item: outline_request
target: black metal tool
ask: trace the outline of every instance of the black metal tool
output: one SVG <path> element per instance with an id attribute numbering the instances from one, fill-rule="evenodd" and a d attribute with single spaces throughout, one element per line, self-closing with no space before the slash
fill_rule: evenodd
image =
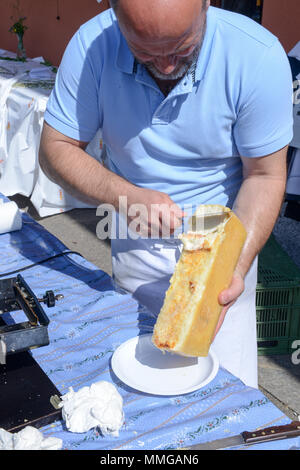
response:
<path id="1" fill-rule="evenodd" d="M 48 307 L 53 307 L 56 301 L 63 297 L 62 295 L 55 296 L 53 291 L 47 291 L 42 299 L 38 299 L 20 274 L 16 277 L 0 280 L 0 314 L 4 314 L 10 312 L 18 310 L 23 310 L 29 321 L 18 323 L 8 324 L 3 321 L 0 324 L 0 352 L 2 353 L 0 359 L 9 354 L 24 351 L 49 344 L 48 329 L 49 320 L 41 305 L 41 302 L 46 303 Z"/>
<path id="2" fill-rule="evenodd" d="M 61 410 L 54 407 L 50 401 L 51 396 L 60 394 L 58 390 L 32 356 L 29 350 L 34 348 L 49 345 L 48 328 L 49 320 L 41 305 L 43 303 L 52 308 L 56 301 L 62 298 L 62 295 L 54 295 L 53 291 L 46 291 L 45 295 L 40 299 L 36 297 L 21 275 L 16 277 L 0 280 L 0 401 L 1 405 L 0 422 L 0 427 L 12 432 L 17 432 L 29 424 L 38 428 L 61 418 Z M 6 314 L 18 310 L 23 310 L 29 320 L 19 323 L 12 323 Z"/>

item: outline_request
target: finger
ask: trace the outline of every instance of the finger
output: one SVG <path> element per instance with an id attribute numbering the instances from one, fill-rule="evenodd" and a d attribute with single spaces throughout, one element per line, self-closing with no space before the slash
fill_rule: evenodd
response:
<path id="1" fill-rule="evenodd" d="M 178 205 L 174 203 L 170 207 L 170 212 L 174 214 L 174 216 L 178 218 L 179 219 L 181 219 L 187 216 L 186 212 L 183 211 Z"/>
<path id="2" fill-rule="evenodd" d="M 163 233 L 167 236 L 173 233 L 175 229 L 181 226 L 182 224 L 182 218 L 170 211 L 169 213 L 164 213 L 162 218 L 161 219 L 161 228 Z"/>
<path id="3" fill-rule="evenodd" d="M 240 296 L 244 289 L 244 282 L 242 278 L 240 276 L 234 275 L 231 282 L 230 286 L 226 289 L 223 290 L 219 295 L 219 303 L 222 305 L 226 305 L 234 301 Z"/>
<path id="4" fill-rule="evenodd" d="M 232 302 L 230 302 L 227 306 L 222 309 L 220 316 L 218 320 L 214 335 L 212 341 L 214 340 L 223 323 L 225 319 L 226 314 L 229 309 L 234 303 L 234 301 Z"/>
<path id="5" fill-rule="evenodd" d="M 173 231 L 178 228 L 183 226 L 183 220 L 186 216 L 184 212 L 180 210 L 180 212 L 175 212 L 177 213 L 171 212 L 170 215 L 170 227 L 172 230 Z"/>

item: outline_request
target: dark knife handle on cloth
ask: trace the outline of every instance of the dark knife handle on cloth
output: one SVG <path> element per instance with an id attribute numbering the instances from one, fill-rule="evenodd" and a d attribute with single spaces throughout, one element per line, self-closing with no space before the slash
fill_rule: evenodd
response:
<path id="1" fill-rule="evenodd" d="M 298 436 L 300 436 L 300 421 L 294 421 L 288 424 L 280 426 L 274 426 L 255 431 L 251 432 L 245 431 L 241 433 L 242 436 L 246 445 L 260 443 L 272 440 L 291 438 Z"/>
<path id="2" fill-rule="evenodd" d="M 266 442 L 286 439 L 300 436 L 300 421 L 294 421 L 288 424 L 279 426 L 274 426 L 250 432 L 246 431 L 234 436 L 230 436 L 211 441 L 206 442 L 190 446 L 187 450 L 214 450 L 230 448 L 240 446 L 248 447 L 252 445 Z"/>

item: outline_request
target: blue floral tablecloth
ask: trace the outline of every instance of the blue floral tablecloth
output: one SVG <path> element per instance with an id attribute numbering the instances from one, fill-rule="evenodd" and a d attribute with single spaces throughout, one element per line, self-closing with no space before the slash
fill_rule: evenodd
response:
<path id="1" fill-rule="evenodd" d="M 240 380 L 221 368 L 212 382 L 196 391 L 182 396 L 157 396 L 139 392 L 122 383 L 113 373 L 110 362 L 115 349 L 129 338 L 152 331 L 155 319 L 129 295 L 116 292 L 109 276 L 77 254 L 68 254 L 20 272 L 37 297 L 50 289 L 65 296 L 52 308 L 46 310 L 50 320 L 49 329 L 50 345 L 31 351 L 34 357 L 61 393 L 66 393 L 71 386 L 75 390 L 103 379 L 114 384 L 123 398 L 124 404 L 125 422 L 118 437 L 104 437 L 96 428 L 82 434 L 68 433 L 62 420 L 40 428 L 46 437 L 53 436 L 63 439 L 63 449 L 74 450 L 157 450 L 176 449 L 237 434 L 245 430 L 255 430 L 262 427 L 289 423 L 290 419 L 277 408 L 258 390 L 245 386 Z M 0 235 L 0 270 L 1 274 L 21 268 L 67 250 L 63 244 L 24 213 L 22 230 Z M 248 447 L 254 450 L 300 448 L 300 437 Z M 23 312 L 15 312 L 14 321 L 19 322 Z"/>

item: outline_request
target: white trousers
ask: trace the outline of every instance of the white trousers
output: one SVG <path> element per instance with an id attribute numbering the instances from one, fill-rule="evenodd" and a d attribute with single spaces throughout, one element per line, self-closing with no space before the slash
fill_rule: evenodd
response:
<path id="1" fill-rule="evenodd" d="M 180 255 L 181 243 L 177 240 L 162 240 L 142 239 L 134 240 L 129 239 L 125 240 L 112 240 L 112 256 L 113 278 L 117 285 L 129 292 L 153 314 L 158 315 L 164 300 L 165 293 L 169 285 L 170 277 L 173 273 L 175 265 Z M 255 259 L 245 279 L 245 290 L 235 303 L 228 311 L 222 326 L 212 344 L 212 348 L 219 358 L 221 366 L 240 379 L 247 385 L 257 388 L 257 350 L 256 327 L 256 294 L 257 272 L 257 259 Z"/>

